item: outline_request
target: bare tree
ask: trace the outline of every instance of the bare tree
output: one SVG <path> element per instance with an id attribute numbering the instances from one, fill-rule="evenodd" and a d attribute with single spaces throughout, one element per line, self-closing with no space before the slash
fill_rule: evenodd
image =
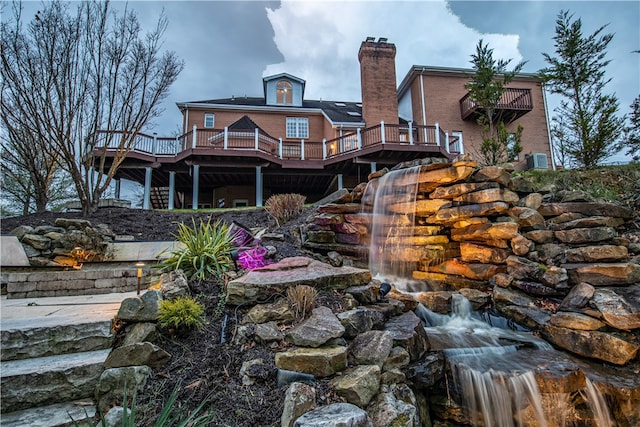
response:
<path id="1" fill-rule="evenodd" d="M 14 7 L 13 20 L 3 24 L 1 38 L 2 77 L 7 83 L 3 86 L 2 107 L 13 111 L 14 126 L 27 129 L 38 138 L 35 148 L 43 147 L 59 155 L 59 164 L 70 174 L 85 214 L 94 211 L 102 194 L 107 190 L 118 168 L 134 145 L 137 134 L 162 112 L 159 106 L 184 66 L 173 52 L 161 52 L 162 40 L 168 21 L 162 14 L 153 30 L 144 35 L 135 13 L 125 6 L 121 13 L 112 12 L 109 2 L 88 1 L 80 3 L 74 15 L 69 12 L 69 5 L 56 1 L 46 4 L 25 28 L 19 6 Z M 107 147 L 113 159 L 107 168 Z M 123 134 L 115 134 L 112 130 L 123 130 Z"/>

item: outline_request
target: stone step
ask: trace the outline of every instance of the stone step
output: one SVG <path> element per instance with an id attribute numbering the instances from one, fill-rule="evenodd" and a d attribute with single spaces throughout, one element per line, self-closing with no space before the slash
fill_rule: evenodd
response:
<path id="1" fill-rule="evenodd" d="M 2 352 L 0 356 L 0 360 L 4 361 L 34 358 L 64 354 L 93 351 L 111 348 L 113 344 L 114 336 L 111 329 L 113 323 L 109 320 L 76 324 L 68 324 L 32 327 L 33 328 L 11 328 L 1 331 L 1 342 Z"/>
<path id="2" fill-rule="evenodd" d="M 103 370 L 103 364 L 111 349 L 104 349 L 95 351 L 0 362 L 0 393 L 2 397 L 0 404 L 0 413 L 7 413 L 45 405 L 81 399 L 87 396 L 93 396 L 97 382 Z"/>
<path id="3" fill-rule="evenodd" d="M 96 408 L 91 397 L 87 398 L 44 406 L 2 414 L 0 424 L 4 427 L 58 427 L 86 425 L 82 423 L 87 421 L 88 425 L 95 425 Z"/>

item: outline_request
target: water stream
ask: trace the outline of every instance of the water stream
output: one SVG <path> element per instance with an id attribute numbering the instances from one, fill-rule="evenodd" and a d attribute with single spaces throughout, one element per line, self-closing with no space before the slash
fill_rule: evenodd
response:
<path id="1" fill-rule="evenodd" d="M 573 365 L 562 353 L 556 351 L 546 342 L 524 331 L 498 328 L 490 325 L 484 321 L 479 313 L 473 313 L 470 302 L 461 295 L 454 294 L 452 300 L 452 311 L 450 315 L 440 315 L 420 306 L 416 313 L 423 319 L 432 349 L 443 351 L 454 382 L 451 386 L 461 398 L 469 421 L 473 426 L 514 427 L 576 427 L 580 426 L 613 427 L 612 417 L 601 393 L 586 377 L 582 388 L 572 393 L 542 393 L 538 384 L 537 375 L 544 375 L 544 371 L 561 372 Z"/>

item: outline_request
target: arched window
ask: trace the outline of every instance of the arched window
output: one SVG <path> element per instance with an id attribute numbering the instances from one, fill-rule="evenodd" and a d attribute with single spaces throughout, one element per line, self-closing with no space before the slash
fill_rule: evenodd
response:
<path id="1" fill-rule="evenodd" d="M 292 84 L 288 81 L 282 80 L 277 83 L 276 88 L 276 102 L 279 104 L 292 104 Z"/>

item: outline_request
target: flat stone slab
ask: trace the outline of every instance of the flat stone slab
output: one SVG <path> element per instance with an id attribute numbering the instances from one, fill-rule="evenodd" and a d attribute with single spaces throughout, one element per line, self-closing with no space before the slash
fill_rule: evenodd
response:
<path id="1" fill-rule="evenodd" d="M 0 314 L 1 318 L 0 325 L 0 331 L 27 330 L 36 327 L 43 328 L 64 325 L 82 324 L 95 321 L 111 321 L 117 313 L 123 300 L 136 295 L 136 291 L 123 293 L 58 297 L 51 297 L 16 299 L 7 299 L 4 295 L 0 300 L 1 307 Z"/>
<path id="2" fill-rule="evenodd" d="M 22 245 L 16 235 L 2 235 L 0 238 L 0 266 L 5 267 L 27 267 L 31 265 Z"/>
<path id="3" fill-rule="evenodd" d="M 227 303 L 234 305 L 264 301 L 272 295 L 283 292 L 290 287 L 302 284 L 311 286 L 320 289 L 346 289 L 347 287 L 368 284 L 372 278 L 369 270 L 347 266 L 335 267 L 307 257 L 294 257 L 284 259 L 278 263 L 254 270 L 239 278 L 227 283 Z"/>
<path id="4" fill-rule="evenodd" d="M 88 397 L 84 399 L 34 408 L 3 414 L 2 415 L 2 427 L 22 427 L 26 426 L 35 427 L 46 427 L 63 425 L 67 425 L 73 421 L 78 422 L 81 426 L 83 421 L 94 422 L 96 413 L 96 408 L 93 404 L 93 397 Z"/>
<path id="5" fill-rule="evenodd" d="M 131 242 L 114 242 L 109 244 L 107 250 L 107 257 L 108 261 L 123 262 L 127 262 L 148 261 L 168 258 L 174 250 L 179 250 L 182 246 L 181 242 L 174 241 L 133 241 Z"/>

